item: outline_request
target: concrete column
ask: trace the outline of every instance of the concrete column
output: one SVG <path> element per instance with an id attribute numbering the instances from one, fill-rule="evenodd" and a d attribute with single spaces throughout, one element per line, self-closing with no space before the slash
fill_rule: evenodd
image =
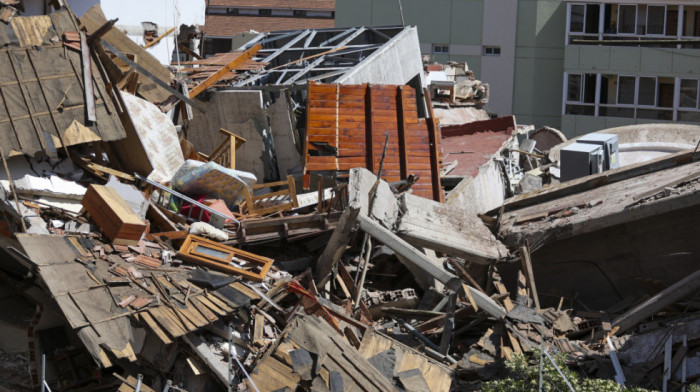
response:
<path id="1" fill-rule="evenodd" d="M 515 57 L 515 47 L 518 0 L 486 0 L 484 4 L 483 26 L 482 33 L 482 46 L 493 46 L 500 47 L 500 56 L 484 56 L 482 49 L 481 80 L 489 84 L 490 90 L 489 102 L 487 106 L 489 110 L 497 113 L 501 116 L 512 114 L 513 106 L 514 71 Z"/>

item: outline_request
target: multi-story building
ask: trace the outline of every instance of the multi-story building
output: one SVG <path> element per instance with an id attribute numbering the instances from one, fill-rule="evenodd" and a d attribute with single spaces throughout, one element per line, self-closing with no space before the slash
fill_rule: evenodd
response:
<path id="1" fill-rule="evenodd" d="M 563 95 L 562 100 L 562 127 L 569 135 L 577 135 L 604 128 L 641 123 L 674 121 L 683 122 L 700 122 L 698 98 L 700 71 L 700 1 L 640 1 L 633 3 L 622 3 L 602 1 L 568 2 L 567 8 Z"/>
<path id="2" fill-rule="evenodd" d="M 569 2 L 553 0 L 338 0 L 336 6 L 336 26 L 404 24 L 417 24 L 423 54 L 431 54 L 436 61 L 466 61 L 476 77 L 490 84 L 490 97 L 487 109 L 500 115 L 515 114 L 519 122 L 558 127 L 569 137 L 613 126 L 665 121 L 700 122 L 698 110 L 698 76 L 700 69 L 700 26 L 700 1 L 641 1 L 623 4 L 600 0 Z"/>
<path id="3" fill-rule="evenodd" d="M 489 83 L 490 92 L 487 110 L 501 115 L 515 114 L 521 123 L 531 123 L 559 127 L 561 118 L 561 101 L 566 5 L 558 0 L 400 0 L 401 8 L 398 1 L 378 0 L 336 0 L 336 26 L 376 25 L 403 24 L 417 26 L 423 55 L 432 55 L 434 60 L 443 63 L 449 61 L 467 62 L 476 78 Z"/>
<path id="4" fill-rule="evenodd" d="M 206 20 L 204 30 L 207 36 L 203 44 L 203 53 L 207 55 L 226 52 L 237 49 L 232 47 L 232 37 L 237 34 L 250 31 L 264 32 L 286 30 L 315 29 L 335 27 L 335 0 L 207 0 Z"/>

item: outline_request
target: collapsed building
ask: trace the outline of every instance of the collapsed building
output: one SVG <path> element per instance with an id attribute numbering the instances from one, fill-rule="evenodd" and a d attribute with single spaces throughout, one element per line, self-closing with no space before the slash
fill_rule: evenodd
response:
<path id="1" fill-rule="evenodd" d="M 518 124 L 513 115 L 453 123 L 440 120 L 465 116 L 436 111 L 462 110 L 488 98 L 449 92 L 465 81 L 452 65 L 453 83 L 425 76 L 415 26 L 364 27 L 272 32 L 256 35 L 235 51 L 204 58 L 192 55 L 166 67 L 126 35 L 96 5 L 78 18 L 64 7 L 46 16 L 12 17 L 0 34 L 6 71 L 0 84 L 1 171 L 0 267 L 1 291 L 0 387 L 12 390 L 177 390 L 444 391 L 480 390 L 486 381 L 507 377 L 504 362 L 540 350 L 540 361 L 557 351 L 570 367 L 590 377 L 613 379 L 619 384 L 657 389 L 684 388 L 700 378 L 696 298 L 700 280 L 694 266 L 699 250 L 691 235 L 698 208 L 697 127 L 673 131 L 658 125 L 638 132 L 611 130 L 631 154 L 624 166 L 561 182 L 559 151 L 572 143 L 555 130 Z M 661 129 L 678 137 L 665 145 L 650 135 Z"/>

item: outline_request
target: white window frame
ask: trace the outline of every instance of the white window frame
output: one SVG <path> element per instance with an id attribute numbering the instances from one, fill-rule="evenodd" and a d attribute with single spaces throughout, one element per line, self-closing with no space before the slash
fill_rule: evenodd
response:
<path id="1" fill-rule="evenodd" d="M 658 77 L 652 76 L 640 75 L 636 76 L 635 89 L 636 89 L 635 93 L 635 103 L 636 107 L 647 108 L 658 108 L 658 94 L 659 84 Z M 640 79 L 643 78 L 649 78 L 654 79 L 654 105 L 643 105 L 638 103 L 639 97 L 639 93 Z M 666 108 L 659 108 L 662 109 L 668 109 Z M 618 86 L 619 88 L 619 83 Z"/>
<path id="2" fill-rule="evenodd" d="M 433 44 L 432 47 L 432 54 L 437 55 L 442 55 L 449 54 L 450 51 L 449 44 Z M 439 47 L 443 47 L 446 48 L 446 51 L 437 51 L 435 50 Z"/>
<path id="3" fill-rule="evenodd" d="M 586 28 L 586 18 L 587 8 L 585 3 L 570 3 L 569 6 L 567 18 L 568 19 L 567 26 L 567 32 L 570 34 L 574 34 L 578 35 L 585 34 Z M 571 31 L 571 17 L 572 7 L 575 6 L 582 6 L 584 11 L 583 14 L 583 18 L 582 31 Z"/>
<path id="4" fill-rule="evenodd" d="M 661 37 L 665 36 L 667 20 L 667 16 L 668 10 L 667 5 L 661 4 L 648 4 L 646 8 L 646 16 L 645 35 L 650 36 L 657 37 Z M 663 12 L 663 26 L 661 34 L 649 34 L 649 7 L 663 7 L 664 11 Z M 679 15 L 679 18 L 683 17 Z"/>
<path id="5" fill-rule="evenodd" d="M 571 73 L 566 73 L 565 84 L 565 104 L 583 104 L 583 92 L 584 78 L 584 74 L 579 72 L 575 72 Z M 569 82 L 568 84 L 569 78 L 573 75 L 577 75 L 580 77 L 579 92 L 579 101 L 573 101 L 569 100 L 568 96 L 569 90 Z"/>
<path id="6" fill-rule="evenodd" d="M 490 56 L 497 57 L 501 55 L 501 47 L 499 46 L 484 46 L 482 51 L 482 55 L 485 56 Z M 488 50 L 492 51 L 490 52 L 492 53 L 487 53 Z M 498 53 L 494 52 L 498 49 Z"/>
<path id="7" fill-rule="evenodd" d="M 681 9 L 682 5 L 680 6 L 679 7 L 679 19 L 682 18 L 682 14 L 686 11 L 690 13 L 691 11 L 694 18 L 694 12 L 700 11 L 699 9 L 691 8 L 689 7 L 697 7 L 696 3 L 691 5 L 686 5 L 688 6 L 687 10 L 686 8 Z M 684 38 L 692 39 L 696 39 L 700 38 L 700 36 L 686 35 L 685 36 L 683 29 L 679 28 L 679 32 L 681 33 L 681 37 Z M 679 25 L 685 27 L 684 23 L 679 23 Z M 692 29 L 691 32 L 692 34 Z"/>
<path id="8" fill-rule="evenodd" d="M 637 36 L 638 20 L 638 16 L 639 9 L 638 4 L 634 3 L 619 3 L 617 11 L 617 35 L 628 36 Z M 635 19 L 633 33 L 620 33 L 621 27 L 621 22 L 620 24 L 621 14 L 622 14 L 620 8 L 623 6 L 633 6 L 635 9 L 634 13 Z"/>
<path id="9" fill-rule="evenodd" d="M 636 108 L 637 96 L 638 79 L 637 75 L 619 74 L 617 76 L 617 80 L 616 97 L 614 106 L 626 107 L 629 108 Z M 626 77 L 630 77 L 634 79 L 633 104 L 623 104 L 619 103 L 619 98 L 621 82 L 620 79 Z"/>
<path id="10" fill-rule="evenodd" d="M 566 111 L 568 105 L 587 106 L 595 106 L 595 117 L 599 117 L 600 108 L 612 108 L 633 109 L 633 116 L 628 118 L 640 119 L 639 114 L 639 110 L 654 110 L 672 113 L 672 118 L 675 122 L 678 118 L 678 112 L 700 112 L 700 78 L 693 78 L 673 77 L 674 88 L 673 93 L 673 107 L 659 107 L 659 94 L 660 80 L 661 76 L 653 75 L 606 74 L 617 78 L 617 85 L 615 91 L 615 103 L 604 104 L 600 102 L 600 95 L 603 89 L 602 80 L 604 74 L 600 73 L 595 73 L 596 86 L 594 103 L 586 103 L 584 95 L 585 85 L 585 72 L 564 72 L 564 83 L 562 105 L 562 114 L 567 116 Z M 680 107 L 681 80 L 693 80 L 697 82 L 696 95 L 696 107 Z M 654 105 L 643 105 L 639 103 L 639 95 L 641 78 L 649 78 L 654 79 Z M 633 104 L 619 103 L 620 87 L 621 83 L 620 78 L 634 78 Z M 572 101 L 568 99 L 569 85 L 568 80 L 571 75 L 578 75 L 581 79 L 579 95 L 580 101 Z"/>
<path id="11" fill-rule="evenodd" d="M 700 78 L 689 78 L 679 77 L 678 80 L 679 89 L 678 90 L 678 97 L 679 101 L 677 105 L 679 111 L 698 111 L 700 108 Z M 682 107 L 680 105 L 680 94 L 681 82 L 684 80 L 694 80 L 697 82 L 696 89 L 696 108 Z"/>

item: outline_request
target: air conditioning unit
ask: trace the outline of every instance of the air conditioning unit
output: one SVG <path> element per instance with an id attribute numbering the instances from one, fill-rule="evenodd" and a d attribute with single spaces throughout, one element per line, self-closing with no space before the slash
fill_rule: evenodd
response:
<path id="1" fill-rule="evenodd" d="M 603 171 L 604 163 L 604 152 L 602 146 L 594 144 L 577 143 L 573 143 L 560 150 L 560 181 L 562 182 L 571 180 L 593 174 L 599 173 Z"/>
<path id="2" fill-rule="evenodd" d="M 616 169 L 620 167 L 619 161 L 618 142 L 618 135 L 614 134 L 599 134 L 592 133 L 583 136 L 577 139 L 577 143 L 595 144 L 603 147 L 604 157 L 604 170 Z"/>

